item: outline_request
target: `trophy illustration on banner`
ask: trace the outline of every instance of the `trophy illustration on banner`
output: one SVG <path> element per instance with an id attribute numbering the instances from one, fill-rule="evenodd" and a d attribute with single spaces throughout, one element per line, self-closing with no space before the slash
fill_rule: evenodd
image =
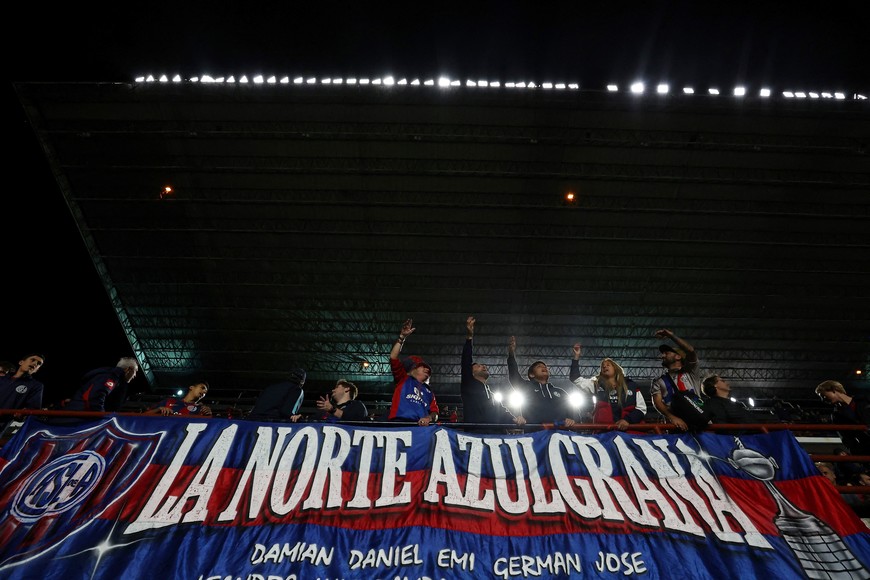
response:
<path id="1" fill-rule="evenodd" d="M 728 462 L 735 468 L 764 483 L 777 505 L 777 514 L 772 521 L 796 557 L 807 576 L 812 579 L 838 579 L 849 580 L 870 579 L 870 573 L 845 544 L 842 538 L 826 524 L 814 515 L 799 509 L 786 498 L 772 482 L 778 467 L 774 457 L 766 457 L 756 450 L 746 449 L 739 437 L 734 437 L 737 447 L 731 452 Z"/>

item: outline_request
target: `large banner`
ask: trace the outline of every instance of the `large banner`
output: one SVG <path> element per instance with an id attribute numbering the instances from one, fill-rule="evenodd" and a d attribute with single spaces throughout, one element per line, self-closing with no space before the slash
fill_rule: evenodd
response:
<path id="1" fill-rule="evenodd" d="M 870 534 L 787 431 L 766 435 L 593 435 L 553 430 L 522 435 L 482 435 L 444 428 L 349 428 L 333 425 L 291 425 L 219 420 L 113 417 L 94 423 L 57 426 L 30 420 L 0 452 L 0 578 L 213 580 L 372 579 L 634 577 L 657 578 L 870 578 Z"/>

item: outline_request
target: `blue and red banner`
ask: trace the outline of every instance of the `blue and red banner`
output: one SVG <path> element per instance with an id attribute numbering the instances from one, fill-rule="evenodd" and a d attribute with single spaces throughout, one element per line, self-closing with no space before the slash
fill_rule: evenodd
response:
<path id="1" fill-rule="evenodd" d="M 481 435 L 440 427 L 374 428 L 169 418 L 114 417 L 77 425 L 52 425 L 31 419 L 0 452 L 0 577 L 12 579 L 144 578 L 209 580 L 348 579 L 641 577 L 870 578 L 870 532 L 817 470 L 790 432 L 744 436 L 588 434 L 546 430 L 525 435 Z"/>

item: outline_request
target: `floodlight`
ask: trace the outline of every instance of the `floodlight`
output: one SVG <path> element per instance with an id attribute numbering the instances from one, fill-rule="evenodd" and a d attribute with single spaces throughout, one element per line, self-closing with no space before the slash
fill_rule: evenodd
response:
<path id="1" fill-rule="evenodd" d="M 145 77 L 140 77 L 142 76 L 134 78 L 136 79 L 133 80 L 138 83 L 143 82 L 145 81 Z"/>
<path id="2" fill-rule="evenodd" d="M 346 84 L 353 85 L 357 84 L 357 79 L 355 78 L 349 78 L 346 80 Z"/>
<path id="3" fill-rule="evenodd" d="M 524 404 L 525 400 L 524 394 L 518 391 L 514 390 L 509 393 L 508 398 L 508 406 L 513 409 L 520 410 Z"/>
<path id="4" fill-rule="evenodd" d="M 518 82 L 520 83 L 515 83 L 515 87 L 518 88 L 525 88 L 526 86 L 525 82 Z"/>
<path id="5" fill-rule="evenodd" d="M 438 86 L 441 87 L 446 87 L 450 86 L 450 79 L 445 77 L 439 77 L 438 82 Z"/>
<path id="6" fill-rule="evenodd" d="M 407 79 L 406 78 L 402 78 L 396 83 L 399 85 L 407 85 L 408 83 Z"/>
<path id="7" fill-rule="evenodd" d="M 264 80 L 262 75 L 257 75 L 253 78 L 253 82 L 257 84 L 261 84 L 265 81 Z"/>
<path id="8" fill-rule="evenodd" d="M 383 84 L 389 86 L 391 86 L 395 84 L 395 80 L 392 76 L 388 76 L 383 79 Z"/>
<path id="9" fill-rule="evenodd" d="M 271 84 L 275 84 L 277 81 L 276 77 L 274 75 L 269 77 L 266 80 L 267 83 Z"/>
<path id="10" fill-rule="evenodd" d="M 755 402 L 753 398 L 751 397 L 748 398 L 748 402 L 750 406 L 751 407 L 755 407 Z"/>
<path id="11" fill-rule="evenodd" d="M 460 86 L 461 84 L 459 80 L 453 80 L 450 82 L 450 86 Z"/>
<path id="12" fill-rule="evenodd" d="M 478 80 L 477 83 L 478 86 L 483 87 L 487 87 L 488 85 L 488 81 L 484 80 Z"/>
<path id="13" fill-rule="evenodd" d="M 313 77 L 306 80 L 306 84 L 315 84 L 316 82 L 316 78 Z"/>
<path id="14" fill-rule="evenodd" d="M 435 81 L 431 79 L 428 79 L 423 82 L 424 86 L 434 86 L 435 82 Z"/>
<path id="15" fill-rule="evenodd" d="M 691 87 L 684 87 L 683 89 L 683 93 L 686 94 L 694 94 L 694 89 Z"/>
<path id="16" fill-rule="evenodd" d="M 152 75 L 148 75 L 145 79 L 145 82 L 154 82 L 155 79 L 154 78 Z"/>
<path id="17" fill-rule="evenodd" d="M 228 77 L 226 82 L 231 83 L 235 83 L 236 81 L 235 77 L 231 75 L 232 76 Z"/>
<path id="18" fill-rule="evenodd" d="M 247 77 L 248 76 L 244 75 L 240 77 L 239 82 L 242 83 L 247 83 L 249 82 Z"/>
<path id="19" fill-rule="evenodd" d="M 343 84 L 344 80 L 341 78 L 337 78 L 333 79 L 333 84 Z"/>
<path id="20" fill-rule="evenodd" d="M 553 87 L 553 83 L 552 83 L 544 82 L 546 83 L 542 83 L 541 87 L 544 89 L 552 89 Z"/>
<path id="21" fill-rule="evenodd" d="M 746 92 L 746 88 L 741 86 L 737 87 L 735 87 L 733 93 L 734 96 L 738 96 L 740 97 L 745 96 Z"/>
<path id="22" fill-rule="evenodd" d="M 645 86 L 644 88 L 644 83 L 640 82 L 634 82 L 630 87 L 630 91 L 635 94 L 641 94 L 644 92 Z"/>
<path id="23" fill-rule="evenodd" d="M 168 79 L 166 75 L 164 74 L 159 77 L 159 81 L 162 82 L 168 82 Z"/>
<path id="24" fill-rule="evenodd" d="M 568 84 L 568 88 L 574 90 L 578 90 L 579 88 L 579 84 L 577 83 L 570 83 L 572 84 Z"/>
<path id="25" fill-rule="evenodd" d="M 293 81 L 294 84 L 302 84 L 303 82 L 303 77 L 295 77 Z"/>
<path id="26" fill-rule="evenodd" d="M 554 85 L 556 89 L 562 89 L 562 90 L 566 88 L 566 85 L 563 83 L 558 83 Z"/>
<path id="27" fill-rule="evenodd" d="M 760 96 L 766 98 L 771 96 L 771 90 L 768 88 L 762 88 L 759 93 Z"/>
<path id="28" fill-rule="evenodd" d="M 224 77 L 218 77 L 214 79 L 216 83 L 221 83 L 225 82 L 225 81 Z"/>
<path id="29" fill-rule="evenodd" d="M 176 396 L 181 396 L 183 395 L 183 391 L 182 389 L 178 389 L 176 392 Z"/>
<path id="30" fill-rule="evenodd" d="M 784 97 L 788 98 L 792 98 L 795 96 L 793 92 L 789 91 L 784 91 L 783 94 Z"/>
<path id="31" fill-rule="evenodd" d="M 203 83 L 210 83 L 214 82 L 214 79 L 209 75 L 203 75 L 200 80 Z"/>
<path id="32" fill-rule="evenodd" d="M 657 93 L 660 94 L 667 94 L 669 91 L 669 85 L 667 84 L 662 83 L 657 86 Z"/>
<path id="33" fill-rule="evenodd" d="M 321 84 L 330 84 L 332 83 L 332 79 L 330 78 L 323 78 L 325 79 L 321 79 Z"/>
<path id="34" fill-rule="evenodd" d="M 806 93 L 801 91 L 797 91 L 794 93 L 796 98 L 806 98 Z"/>
<path id="35" fill-rule="evenodd" d="M 466 82 L 466 86 L 471 87 L 475 87 L 477 86 L 475 82 L 470 80 L 467 80 Z"/>
<path id="36" fill-rule="evenodd" d="M 498 81 L 493 81 L 489 83 L 490 88 L 491 87 L 493 87 L 497 88 L 501 86 L 501 83 Z"/>
<path id="37" fill-rule="evenodd" d="M 359 84 L 362 85 L 366 85 L 370 84 L 371 80 L 367 78 L 363 78 L 359 80 Z"/>
<path id="38" fill-rule="evenodd" d="M 610 92 L 617 92 L 618 90 L 618 86 L 615 84 L 608 84 L 607 86 L 607 90 Z"/>
<path id="39" fill-rule="evenodd" d="M 577 409 L 582 408 L 585 403 L 585 397 L 582 392 L 575 391 L 570 393 L 568 399 L 569 405 Z"/>
<path id="40" fill-rule="evenodd" d="M 833 96 L 831 93 L 827 92 L 822 92 L 821 94 L 822 98 L 833 98 Z"/>
<path id="41" fill-rule="evenodd" d="M 189 79 L 189 81 L 195 83 L 199 81 L 199 78 L 197 77 L 192 77 Z"/>
<path id="42" fill-rule="evenodd" d="M 818 93 L 814 92 L 809 92 L 809 94 L 810 98 L 817 99 L 821 96 Z"/>
<path id="43" fill-rule="evenodd" d="M 505 85 L 506 88 L 513 88 L 515 87 L 515 83 L 511 82 L 506 82 Z"/>
<path id="44" fill-rule="evenodd" d="M 280 79 L 280 84 L 289 84 L 289 81 L 290 83 L 289 77 L 285 76 Z"/>
<path id="45" fill-rule="evenodd" d="M 719 95 L 720 93 L 720 91 L 716 88 L 711 88 L 707 90 L 710 95 Z"/>
<path id="46" fill-rule="evenodd" d="M 839 92 L 835 92 L 834 95 L 835 99 L 839 99 L 840 100 L 845 99 L 845 97 L 844 93 Z"/>

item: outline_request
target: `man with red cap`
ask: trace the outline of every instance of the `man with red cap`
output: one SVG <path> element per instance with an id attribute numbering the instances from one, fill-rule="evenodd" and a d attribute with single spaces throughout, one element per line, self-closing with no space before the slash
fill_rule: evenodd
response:
<path id="1" fill-rule="evenodd" d="M 395 385 L 391 408 L 388 416 L 388 420 L 415 422 L 421 426 L 427 426 L 437 421 L 439 409 L 434 395 L 428 386 L 432 368 L 419 356 L 411 356 L 399 361 L 399 355 L 407 337 L 415 331 L 412 319 L 408 319 L 404 322 L 399 335 L 390 352 L 390 363 Z"/>

